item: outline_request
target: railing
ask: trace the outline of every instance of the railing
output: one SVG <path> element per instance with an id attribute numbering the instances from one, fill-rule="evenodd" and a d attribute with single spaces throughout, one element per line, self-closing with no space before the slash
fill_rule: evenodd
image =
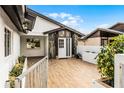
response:
<path id="1" fill-rule="evenodd" d="M 16 78 L 15 83 L 15 88 L 47 88 L 47 79 L 48 81 L 47 76 L 47 74 L 48 70 L 47 72 L 48 68 L 48 57 L 47 56 L 45 57 L 36 63 L 28 69 L 21 74 L 21 75 Z M 10 85 L 10 83 L 8 82 L 6 82 L 6 86 L 9 87 Z"/>
<path id="2" fill-rule="evenodd" d="M 115 56 L 114 69 L 114 87 L 117 88 L 124 88 L 124 54 L 116 54 Z"/>

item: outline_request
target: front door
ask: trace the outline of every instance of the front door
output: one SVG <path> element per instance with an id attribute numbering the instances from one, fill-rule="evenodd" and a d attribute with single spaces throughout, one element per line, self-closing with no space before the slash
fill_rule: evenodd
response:
<path id="1" fill-rule="evenodd" d="M 72 46 L 71 48 L 72 44 L 71 42 L 72 42 L 71 38 L 58 38 L 58 58 L 66 58 L 71 57 L 72 51 Z"/>

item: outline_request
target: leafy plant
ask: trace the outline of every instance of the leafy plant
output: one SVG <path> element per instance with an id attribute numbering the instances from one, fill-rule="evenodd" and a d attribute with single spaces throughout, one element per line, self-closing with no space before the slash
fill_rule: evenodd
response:
<path id="1" fill-rule="evenodd" d="M 16 63 L 11 72 L 10 71 L 10 76 L 15 76 L 16 77 L 20 75 L 22 73 L 23 65 L 22 63 Z"/>
<path id="2" fill-rule="evenodd" d="M 10 87 L 13 88 L 14 88 L 15 84 L 14 81 L 15 83 L 16 76 L 17 78 L 20 74 L 21 75 L 23 69 L 25 58 L 24 56 L 20 56 L 22 57 L 18 57 L 18 61 L 13 68 L 9 74 Z"/>
<path id="3" fill-rule="evenodd" d="M 124 53 L 124 35 L 119 35 L 119 36 L 112 38 L 112 42 L 108 44 L 108 45 L 101 49 L 101 51 L 98 55 L 97 60 L 97 65 L 99 72 L 100 73 L 102 78 L 107 78 L 114 81 L 114 55 L 118 53 Z"/>
<path id="4" fill-rule="evenodd" d="M 20 63 L 24 63 L 25 59 L 25 56 L 22 56 L 18 57 L 19 64 Z"/>

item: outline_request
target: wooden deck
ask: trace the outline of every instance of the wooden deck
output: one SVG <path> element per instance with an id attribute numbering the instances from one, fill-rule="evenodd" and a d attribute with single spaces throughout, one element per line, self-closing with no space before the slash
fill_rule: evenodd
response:
<path id="1" fill-rule="evenodd" d="M 98 79 L 100 78 L 100 74 L 99 76 L 96 65 L 91 64 L 86 62 L 84 62 L 80 59 L 76 59 L 72 58 L 70 59 L 55 59 L 49 60 L 48 69 L 48 88 L 88 88 L 92 87 L 92 82 L 94 79 Z M 31 73 L 28 78 L 28 87 L 31 87 L 29 88 L 36 86 L 34 87 L 38 87 L 37 84 L 39 80 L 37 79 L 34 85 L 34 82 L 32 84 L 33 79 L 34 80 L 34 76 L 36 76 L 36 74 L 32 73 Z M 42 58 L 29 58 L 28 61 L 28 67 L 32 66 L 34 64 L 40 60 Z"/>
<path id="2" fill-rule="evenodd" d="M 100 74 L 99 76 L 96 65 L 91 64 L 86 62 L 84 62 L 80 59 L 60 59 L 56 60 L 54 59 L 49 61 L 48 79 L 48 87 L 51 88 L 88 88 L 92 87 L 92 82 L 95 78 L 96 79 L 100 78 Z"/>

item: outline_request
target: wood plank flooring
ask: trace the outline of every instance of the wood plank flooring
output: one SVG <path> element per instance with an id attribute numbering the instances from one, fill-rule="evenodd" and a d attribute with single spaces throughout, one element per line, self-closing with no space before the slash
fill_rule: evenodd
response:
<path id="1" fill-rule="evenodd" d="M 53 59 L 49 60 L 48 69 L 48 88 L 88 88 L 92 87 L 92 82 L 94 79 L 98 79 L 100 78 L 100 74 L 99 76 L 96 65 L 85 62 L 84 62 L 80 59 L 70 58 L 72 59 Z M 32 66 L 34 64 L 40 60 L 42 58 L 29 58 L 28 61 L 28 67 Z M 29 83 L 31 84 L 27 86 L 29 87 L 33 87 L 34 84 L 31 83 L 33 80 L 32 76 L 34 77 L 33 73 L 29 75 L 28 80 L 28 85 Z M 39 82 L 34 82 L 37 83 Z"/>
<path id="2" fill-rule="evenodd" d="M 98 79 L 100 78 L 100 74 L 99 76 L 96 65 L 91 64 L 86 62 L 84 62 L 80 59 L 76 59 L 72 58 L 73 59 L 55 59 L 49 60 L 49 64 L 48 68 L 49 66 L 48 73 L 48 87 L 51 88 L 88 88 L 92 87 L 92 82 L 94 79 Z"/>

